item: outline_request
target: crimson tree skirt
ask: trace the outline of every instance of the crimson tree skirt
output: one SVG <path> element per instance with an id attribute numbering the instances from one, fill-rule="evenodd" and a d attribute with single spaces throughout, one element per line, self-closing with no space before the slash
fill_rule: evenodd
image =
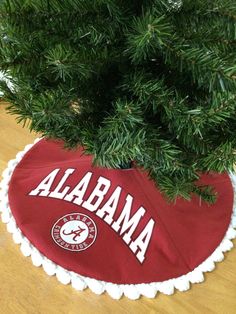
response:
<path id="1" fill-rule="evenodd" d="M 131 299 L 137 299 L 141 295 L 153 298 L 158 291 L 172 295 L 174 288 L 184 291 L 189 289 L 190 283 L 196 283 L 204 280 L 203 272 L 213 270 L 215 262 L 224 259 L 223 252 L 230 250 L 233 244 L 230 240 L 236 236 L 236 213 L 234 209 L 234 187 L 236 180 L 235 174 L 221 174 L 211 173 L 202 175 L 199 184 L 210 184 L 214 186 L 218 194 L 217 204 L 209 205 L 194 196 L 190 202 L 179 198 L 175 204 L 168 204 L 156 187 L 153 181 L 149 179 L 147 173 L 136 167 L 122 170 L 114 170 L 92 166 L 92 157 L 83 155 L 83 150 L 65 151 L 61 142 L 42 140 L 33 145 L 28 145 L 24 151 L 17 154 L 16 159 L 9 162 L 8 167 L 4 172 L 1 184 L 1 203 L 2 219 L 7 225 L 8 231 L 12 233 L 15 242 L 21 244 L 21 250 L 25 256 L 31 256 L 34 266 L 42 266 L 49 275 L 55 275 L 64 284 L 71 283 L 78 291 L 88 287 L 97 294 L 107 291 L 112 297 L 118 299 L 124 294 Z"/>

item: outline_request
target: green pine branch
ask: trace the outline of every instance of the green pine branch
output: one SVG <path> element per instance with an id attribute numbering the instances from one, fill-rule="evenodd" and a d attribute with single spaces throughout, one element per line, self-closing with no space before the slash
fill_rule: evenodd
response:
<path id="1" fill-rule="evenodd" d="M 94 164 L 110 168 L 121 168 L 133 161 L 143 169 L 147 171 L 165 197 L 172 201 L 179 197 L 190 200 L 194 194 L 201 200 L 211 203 L 215 201 L 217 196 L 214 190 L 209 186 L 202 186 L 197 183 L 201 173 L 212 171 L 220 172 L 231 171 L 235 162 L 236 136 L 235 96 L 236 86 L 236 59 L 235 55 L 236 31 L 236 0 L 193 0 L 178 1 L 174 4 L 167 0 L 132 1 L 128 0 L 67 1 L 25 0 L 1 0 L 0 5 L 0 69 L 9 77 L 13 87 L 9 88 L 4 80 L 0 81 L 0 90 L 4 92 L 4 98 L 11 103 L 8 108 L 9 113 L 17 115 L 18 122 L 24 122 L 29 128 L 50 138 L 63 140 L 67 148 L 84 147 L 86 153 L 94 154 Z"/>

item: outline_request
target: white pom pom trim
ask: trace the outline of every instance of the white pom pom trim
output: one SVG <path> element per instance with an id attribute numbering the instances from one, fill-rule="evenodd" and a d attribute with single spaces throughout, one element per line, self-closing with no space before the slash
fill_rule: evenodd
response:
<path id="1" fill-rule="evenodd" d="M 70 271 L 71 279 L 71 283 L 72 287 L 76 289 L 77 290 L 81 291 L 87 288 L 87 284 L 86 284 L 85 280 L 82 279 L 84 278 L 79 275 L 75 273 L 71 272 Z"/>
<path id="2" fill-rule="evenodd" d="M 24 155 L 34 144 L 28 144 L 23 151 L 18 153 L 16 159 L 8 161 L 8 167 L 4 170 L 2 175 L 3 179 L 0 183 L 0 206 L 2 222 L 7 224 L 7 229 L 12 235 L 15 243 L 20 244 L 20 248 L 24 256 L 30 256 L 34 266 L 38 267 L 42 266 L 45 272 L 50 276 L 56 275 L 56 277 L 63 285 L 71 284 L 76 290 L 81 291 L 89 287 L 95 293 L 99 295 L 106 292 L 114 299 L 120 299 L 124 295 L 130 299 L 135 300 L 139 299 L 142 295 L 148 298 L 154 298 L 158 292 L 168 295 L 172 295 L 175 289 L 182 291 L 190 290 L 190 284 L 199 283 L 204 282 L 204 272 L 211 272 L 215 267 L 215 262 L 221 262 L 224 258 L 224 252 L 230 251 L 233 246 L 232 239 L 236 238 L 236 173 L 229 173 L 234 191 L 234 198 L 233 211 L 230 225 L 223 240 L 211 255 L 202 263 L 192 271 L 182 276 L 161 282 L 156 282 L 136 284 L 116 284 L 98 280 L 80 275 L 72 271 L 67 270 L 51 261 L 38 251 L 22 233 L 16 224 L 14 217 L 12 216 L 8 201 L 8 191 L 10 178 L 16 166 L 20 161 Z M 36 139 L 34 143 L 36 143 L 41 139 Z"/>

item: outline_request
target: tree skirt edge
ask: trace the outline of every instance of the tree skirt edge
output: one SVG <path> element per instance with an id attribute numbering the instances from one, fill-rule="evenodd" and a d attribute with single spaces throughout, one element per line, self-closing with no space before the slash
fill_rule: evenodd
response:
<path id="1" fill-rule="evenodd" d="M 56 275 L 57 279 L 64 285 L 71 284 L 76 290 L 81 291 L 88 287 L 92 291 L 97 294 L 101 294 L 106 292 L 114 299 L 120 299 L 124 295 L 130 299 L 134 300 L 138 299 L 142 295 L 148 298 L 154 298 L 158 292 L 169 295 L 173 294 L 175 289 L 182 291 L 190 290 L 190 284 L 204 282 L 204 273 L 212 271 L 215 267 L 215 262 L 221 262 L 224 258 L 224 252 L 232 250 L 233 244 L 232 239 L 236 238 L 236 173 L 229 173 L 230 178 L 234 189 L 234 198 L 233 211 L 230 224 L 226 233 L 222 241 L 212 254 L 202 263 L 192 271 L 179 277 L 160 282 L 155 282 L 139 284 L 116 284 L 95 279 L 83 276 L 68 270 L 54 263 L 38 251 L 22 233 L 18 227 L 9 207 L 8 196 L 9 181 L 15 168 L 25 154 L 34 144 L 28 144 L 25 149 L 17 154 L 15 159 L 9 161 L 7 167 L 3 172 L 2 176 L 3 178 L 0 184 L 0 209 L 2 222 L 7 224 L 7 231 L 12 234 L 13 240 L 16 244 L 20 244 L 20 249 L 24 256 L 30 256 L 34 266 L 38 267 L 42 266 L 45 272 L 50 276 Z M 36 139 L 34 143 L 36 143 L 41 139 Z"/>

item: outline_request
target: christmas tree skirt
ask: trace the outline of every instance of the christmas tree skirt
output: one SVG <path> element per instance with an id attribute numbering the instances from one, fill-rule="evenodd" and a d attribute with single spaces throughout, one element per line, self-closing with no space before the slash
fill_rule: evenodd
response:
<path id="1" fill-rule="evenodd" d="M 153 181 L 149 179 L 147 173 L 136 167 L 129 169 L 116 170 L 96 167 L 92 167 L 92 156 L 84 155 L 82 148 L 72 152 L 64 150 L 61 142 L 42 140 L 32 145 L 27 145 L 24 151 L 17 154 L 16 159 L 9 162 L 1 183 L 1 201 L 2 221 L 7 224 L 7 230 L 13 234 L 14 241 L 21 245 L 21 251 L 26 256 L 31 256 L 34 266 L 41 266 L 49 276 L 55 275 L 62 284 L 71 284 L 76 290 L 82 290 L 88 287 L 95 293 L 100 294 L 106 291 L 112 298 L 119 299 L 123 294 L 131 299 L 137 299 L 142 295 L 152 298 L 159 292 L 171 295 L 175 289 L 182 291 L 189 290 L 190 284 L 204 281 L 204 272 L 213 270 L 216 262 L 223 260 L 223 253 L 231 249 L 233 245 L 231 240 L 236 236 L 236 212 L 234 208 L 234 197 L 236 182 L 236 176 L 231 173 L 218 174 L 214 173 L 202 174 L 198 184 L 210 184 L 214 186 L 218 194 L 217 202 L 212 205 L 207 204 L 195 196 L 189 201 L 179 199 L 174 203 L 167 203 L 156 187 Z"/>

